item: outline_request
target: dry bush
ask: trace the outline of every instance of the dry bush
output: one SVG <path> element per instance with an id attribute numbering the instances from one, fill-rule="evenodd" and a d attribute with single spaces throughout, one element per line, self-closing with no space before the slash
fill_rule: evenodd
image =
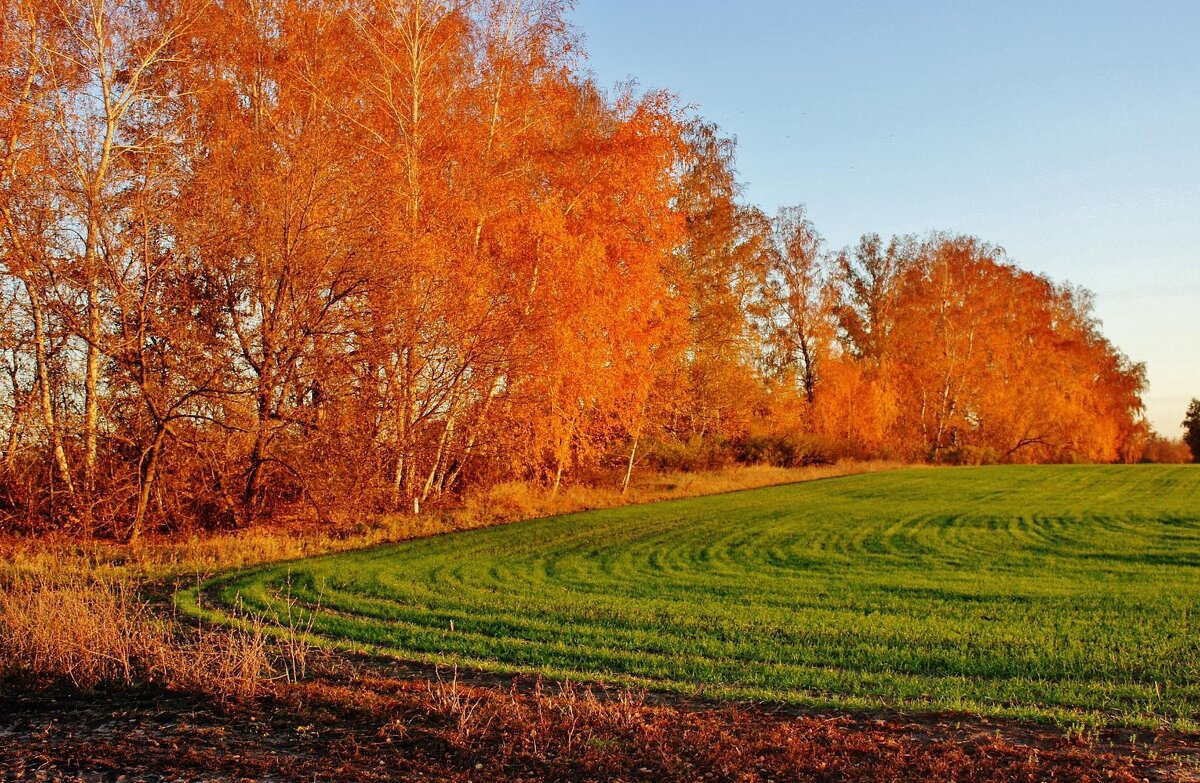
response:
<path id="1" fill-rule="evenodd" d="M 81 689 L 104 685 L 133 685 L 146 682 L 160 683 L 168 687 L 211 694 L 223 700 L 253 698 L 270 684 L 281 679 L 294 681 L 303 675 L 308 651 L 303 629 L 293 625 L 280 641 L 270 636 L 262 619 L 248 618 L 240 630 L 184 628 L 170 618 L 159 618 L 137 593 L 132 581 L 116 579 L 88 579 L 76 576 L 65 579 L 25 578 L 0 589 L 0 676 L 41 685 L 66 682 Z"/>
<path id="2" fill-rule="evenodd" d="M 233 631 L 200 629 L 156 650 L 153 662 L 156 674 L 167 686 L 194 692 L 210 693 L 224 700 L 241 700 L 254 698 L 279 678 L 272 653 L 272 644 L 261 621 L 254 621 L 247 629 Z"/>
<path id="3" fill-rule="evenodd" d="M 1187 443 L 1182 438 L 1166 438 L 1155 433 L 1151 433 L 1143 452 L 1141 461 L 1145 463 L 1174 464 L 1185 464 L 1193 462 L 1193 455 Z"/>
<path id="4" fill-rule="evenodd" d="M 454 668 L 450 677 L 445 679 L 440 668 L 436 671 L 435 679 L 425 681 L 428 691 L 428 702 L 433 712 L 451 719 L 455 725 L 454 737 L 460 745 L 469 744 L 471 738 L 484 732 L 490 727 L 497 716 L 494 709 L 485 709 L 491 706 L 487 702 L 483 693 L 476 689 L 467 687 L 459 682 L 457 668 Z"/>
<path id="5" fill-rule="evenodd" d="M 60 678 L 85 688 L 111 682 L 131 682 L 146 673 L 147 663 L 164 643 L 163 631 L 127 582 L 90 581 L 78 578 L 60 582 L 35 579 L 21 581 L 0 592 L 0 647 L 7 674 L 24 673 L 39 678 Z"/>
<path id="6" fill-rule="evenodd" d="M 618 737 L 628 738 L 645 727 L 647 715 L 653 714 L 645 705 L 645 692 L 628 688 L 581 687 L 567 680 L 548 687 L 539 676 L 529 692 L 522 692 L 515 684 L 507 691 L 468 685 L 460 680 L 457 669 L 445 670 L 438 668 L 432 679 L 426 679 L 422 707 L 443 723 L 453 744 L 462 749 L 472 748 L 494 736 L 499 728 L 504 737 L 501 757 L 525 756 L 564 757 L 587 751 L 588 746 L 600 740 L 602 744 Z M 517 731 L 505 731 L 506 726 Z"/>

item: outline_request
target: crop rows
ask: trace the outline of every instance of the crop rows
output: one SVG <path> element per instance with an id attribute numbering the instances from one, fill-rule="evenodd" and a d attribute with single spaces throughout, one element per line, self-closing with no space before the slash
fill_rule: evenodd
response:
<path id="1" fill-rule="evenodd" d="M 1200 707 L 1200 467 L 1060 466 L 900 471 L 547 519 L 219 576 L 180 601 L 209 619 L 234 621 L 233 607 L 279 620 L 298 608 L 318 642 L 426 661 L 636 683 L 668 690 L 841 707 L 948 710 L 1107 724 L 1196 726 Z"/>

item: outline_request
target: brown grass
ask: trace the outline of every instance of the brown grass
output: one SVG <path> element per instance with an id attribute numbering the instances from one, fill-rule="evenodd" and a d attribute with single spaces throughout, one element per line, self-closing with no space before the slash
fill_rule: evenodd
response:
<path id="1" fill-rule="evenodd" d="M 66 679 L 78 687 L 89 688 L 105 682 L 123 681 L 128 682 L 145 673 L 147 659 L 163 646 L 163 633 L 129 581 L 94 582 L 75 579 L 59 582 L 31 579 L 11 585 L 0 594 L 0 649 L 7 672 Z"/>
<path id="2" fill-rule="evenodd" d="M 302 672 L 307 650 L 302 634 L 293 633 L 280 640 L 269 637 L 262 622 L 251 618 L 246 629 L 234 631 L 186 627 L 170 618 L 158 617 L 130 579 L 97 580 L 73 577 L 63 580 L 24 578 L 0 590 L 0 678 L 34 687 L 66 683 L 83 690 L 105 685 L 162 684 L 166 687 L 213 695 L 223 700 L 254 698 L 266 684 L 282 679 L 294 682 Z"/>
<path id="3" fill-rule="evenodd" d="M 843 462 L 834 465 L 791 468 L 765 466 L 740 466 L 718 470 L 698 472 L 648 473 L 636 477 L 624 495 L 615 487 L 581 485 L 565 487 L 557 493 L 519 482 L 499 484 L 470 497 L 462 508 L 450 514 L 455 527 L 478 527 L 532 518 L 709 495 L 901 468 L 903 464 L 888 462 Z"/>
<path id="4" fill-rule="evenodd" d="M 367 679 L 343 690 L 320 684 L 309 686 L 307 703 L 352 704 L 377 720 L 389 720 L 375 734 L 383 742 L 360 757 L 373 765 L 381 756 L 398 761 L 390 770 L 430 774 L 436 779 L 471 781 L 590 780 L 737 781 L 747 783 L 788 780 L 923 781 L 1137 781 L 1136 764 L 1081 741 L 1047 734 L 1028 744 L 1014 743 L 992 732 L 956 728 L 953 724 L 919 727 L 869 719 L 772 715 L 731 705 L 711 710 L 649 704 L 645 693 L 626 689 L 599 689 L 567 683 L 544 686 L 541 680 L 515 681 L 511 689 L 465 685 L 453 671 L 443 671 L 422 683 Z M 929 739 L 927 731 L 943 738 Z"/>

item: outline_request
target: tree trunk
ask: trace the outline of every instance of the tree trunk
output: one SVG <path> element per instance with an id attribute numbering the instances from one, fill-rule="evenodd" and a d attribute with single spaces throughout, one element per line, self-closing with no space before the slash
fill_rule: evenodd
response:
<path id="1" fill-rule="evenodd" d="M 4 460 L 4 471 L 9 474 L 14 470 L 16 453 L 19 446 L 19 436 L 27 406 L 27 400 L 23 399 L 14 405 L 14 411 L 5 451 Z M 14 400 L 17 396 L 17 392 L 14 384 Z"/>
<path id="2" fill-rule="evenodd" d="M 15 467 L 15 456 L 19 446 L 20 432 L 29 405 L 32 393 L 23 393 L 20 388 L 18 349 L 12 348 L 13 362 L 9 370 L 11 386 L 11 394 L 13 402 L 13 412 L 5 450 L 3 464 L 5 473 L 11 473 Z"/>
<path id="3" fill-rule="evenodd" d="M 479 434 L 486 425 L 491 407 L 502 387 L 502 376 L 497 376 L 492 383 L 488 394 L 481 407 L 478 415 L 471 426 L 463 452 L 462 458 L 453 469 L 442 479 L 442 487 L 443 491 L 451 489 L 461 474 L 465 466 L 471 458 L 478 444 Z"/>
<path id="4" fill-rule="evenodd" d="M 626 469 L 622 483 L 621 494 L 626 495 L 630 482 L 640 439 L 640 436 L 635 436 L 633 440 Z"/>
<path id="5" fill-rule="evenodd" d="M 139 474 L 140 487 L 134 521 L 128 535 L 127 542 L 131 544 L 137 540 L 141 533 L 150 499 L 157 476 L 157 470 L 161 446 L 166 434 L 166 427 L 160 425 L 150 446 L 144 454 Z"/>
<path id="6" fill-rule="evenodd" d="M 23 406 L 17 406 L 14 412 L 14 416 L 8 436 L 4 459 L 4 473 L 12 473 L 15 462 L 15 456 L 18 444 L 18 433 L 21 422 L 21 415 Z"/>
<path id="7" fill-rule="evenodd" d="M 87 313 L 88 317 L 85 383 L 84 442 L 84 493 L 90 498 L 95 489 L 99 408 L 98 390 L 100 355 L 99 347 L 101 326 L 96 244 L 98 240 L 99 226 L 94 214 L 88 220 L 84 266 L 87 288 Z"/>
<path id="8" fill-rule="evenodd" d="M 404 493 L 406 470 L 406 465 L 404 456 L 402 454 L 397 457 L 393 476 L 392 489 L 392 500 L 391 505 L 393 511 L 400 510 Z"/>
<path id="9" fill-rule="evenodd" d="M 260 376 L 256 407 L 257 411 L 257 427 L 254 444 L 251 452 L 249 469 L 242 497 L 242 505 L 251 518 L 256 515 L 261 501 L 263 468 L 267 457 L 268 431 L 270 416 L 271 396 L 266 376 Z M 264 373 L 270 366 L 264 361 Z"/>
<path id="10" fill-rule="evenodd" d="M 261 493 L 261 480 L 266 448 L 266 433 L 265 426 L 260 426 L 256 436 L 250 457 L 250 465 L 243 493 L 242 501 L 243 505 L 250 515 L 254 515 L 259 504 Z"/>
<path id="11" fill-rule="evenodd" d="M 50 385 L 46 344 L 44 313 L 36 289 L 26 280 L 25 285 L 29 297 L 34 327 L 35 359 L 43 419 L 51 444 L 54 460 L 60 480 L 65 488 L 69 497 L 74 498 L 75 491 L 67 458 L 57 425 Z"/>
<path id="12" fill-rule="evenodd" d="M 402 365 L 398 380 L 400 387 L 399 393 L 401 409 L 400 416 L 400 439 L 392 490 L 392 506 L 395 511 L 412 503 L 417 497 L 413 486 L 416 473 L 415 419 L 414 415 L 415 399 L 415 371 L 414 367 L 415 347 L 410 343 L 401 350 Z"/>
<path id="13" fill-rule="evenodd" d="M 803 335 L 800 341 L 800 347 L 802 360 L 804 368 L 804 375 L 803 386 L 807 403 L 811 406 L 815 403 L 815 387 L 816 383 L 815 370 L 815 363 L 813 354 L 807 335 Z"/>
<path id="14" fill-rule="evenodd" d="M 449 444 L 454 432 L 456 417 L 455 410 L 457 398 L 451 401 L 449 416 L 440 438 L 436 454 L 422 491 L 421 497 L 422 501 L 427 500 L 432 490 L 437 483 Z"/>

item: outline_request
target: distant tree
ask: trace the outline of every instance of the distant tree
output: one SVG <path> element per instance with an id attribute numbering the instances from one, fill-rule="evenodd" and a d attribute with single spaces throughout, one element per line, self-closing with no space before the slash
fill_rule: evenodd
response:
<path id="1" fill-rule="evenodd" d="M 1183 464 L 1192 462 L 1192 452 L 1182 438 L 1166 438 L 1151 430 L 1148 435 L 1141 457 L 1141 462 L 1146 463 L 1169 464 Z"/>
<path id="2" fill-rule="evenodd" d="M 1185 431 L 1184 440 L 1190 449 L 1195 462 L 1200 463 L 1200 399 L 1192 399 L 1188 408 L 1183 424 Z"/>

